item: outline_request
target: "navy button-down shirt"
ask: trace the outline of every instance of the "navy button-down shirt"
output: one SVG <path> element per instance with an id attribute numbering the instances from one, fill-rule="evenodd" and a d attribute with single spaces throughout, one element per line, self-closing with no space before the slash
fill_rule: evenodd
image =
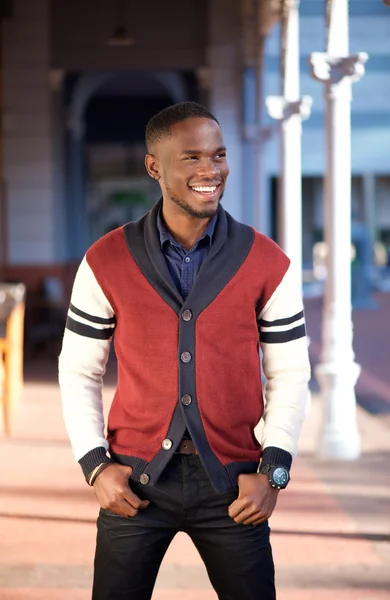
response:
<path id="1" fill-rule="evenodd" d="M 162 215 L 160 210 L 157 217 L 157 228 L 159 232 L 161 247 L 167 263 L 168 268 L 174 283 L 177 289 L 185 301 L 189 294 L 197 274 L 211 247 L 217 216 L 215 215 L 210 221 L 205 231 L 202 236 L 189 251 L 176 241 L 167 229 L 164 223 Z"/>

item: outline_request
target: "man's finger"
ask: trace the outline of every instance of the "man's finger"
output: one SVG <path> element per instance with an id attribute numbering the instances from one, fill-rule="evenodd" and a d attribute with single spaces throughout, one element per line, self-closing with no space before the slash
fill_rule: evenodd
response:
<path id="1" fill-rule="evenodd" d="M 237 523 L 241 523 L 245 524 L 246 521 L 256 515 L 260 516 L 259 515 L 260 510 L 256 507 L 249 507 L 242 511 L 238 516 L 233 519 Z"/>
<path id="2" fill-rule="evenodd" d="M 119 498 L 114 502 L 112 502 L 105 506 L 104 508 L 110 512 L 115 514 L 126 518 L 129 517 L 134 517 L 138 513 L 138 509 L 136 509 L 132 506 L 123 498 Z"/>
<path id="3" fill-rule="evenodd" d="M 253 522 L 252 525 L 254 526 L 264 523 L 267 519 L 269 517 L 263 516 Z"/>
<path id="4" fill-rule="evenodd" d="M 239 498 L 236 500 L 229 506 L 228 513 L 231 518 L 234 519 L 243 511 L 247 508 L 247 503 L 242 499 Z"/>
<path id="5" fill-rule="evenodd" d="M 246 519 L 241 523 L 244 525 L 248 525 L 252 524 L 253 525 L 256 523 L 266 519 L 266 518 L 261 511 L 258 511 Z"/>
<path id="6" fill-rule="evenodd" d="M 126 501 L 124 500 L 121 504 L 124 516 L 132 518 L 136 516 L 137 515 L 139 511 L 132 506 Z"/>
<path id="7" fill-rule="evenodd" d="M 140 509 L 144 509 L 151 503 L 147 500 L 141 500 L 130 488 L 124 491 L 123 497 L 126 501 L 129 504 L 138 511 Z"/>

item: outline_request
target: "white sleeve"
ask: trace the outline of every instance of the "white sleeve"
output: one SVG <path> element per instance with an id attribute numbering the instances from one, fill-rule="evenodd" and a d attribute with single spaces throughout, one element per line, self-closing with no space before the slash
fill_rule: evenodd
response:
<path id="1" fill-rule="evenodd" d="M 104 422 L 102 398 L 102 386 L 110 345 L 116 322 L 114 312 L 96 279 L 85 257 L 79 267 L 74 283 L 59 362 L 59 379 L 65 423 L 76 461 L 95 448 L 104 447 L 107 451 L 108 445 L 104 433 Z"/>
<path id="2" fill-rule="evenodd" d="M 308 383 L 310 379 L 310 367 L 301 294 L 291 264 L 283 279 L 262 311 L 258 314 L 261 347 L 263 356 L 262 364 L 266 382 L 264 390 L 265 401 L 264 424 L 261 441 L 263 449 L 270 447 L 280 448 L 295 456 L 297 451 L 297 446 L 305 414 L 308 397 Z"/>

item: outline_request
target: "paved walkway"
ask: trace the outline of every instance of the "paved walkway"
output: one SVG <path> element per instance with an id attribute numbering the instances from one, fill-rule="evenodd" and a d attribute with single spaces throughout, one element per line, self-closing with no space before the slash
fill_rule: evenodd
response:
<path id="1" fill-rule="evenodd" d="M 314 457 L 321 418 L 320 398 L 314 393 L 310 414 L 305 424 L 299 456 L 295 462 L 290 487 L 281 494 L 277 509 L 271 521 L 273 546 L 277 571 L 278 600 L 390 600 L 390 424 L 383 413 L 371 414 L 359 406 L 358 415 L 364 453 L 359 461 L 333 464 L 319 461 Z M 97 507 L 93 492 L 84 482 L 79 467 L 73 460 L 62 421 L 58 388 L 52 378 L 53 366 L 41 372 L 29 371 L 25 392 L 14 418 L 12 440 L 0 438 L 0 600 L 88 600 L 90 593 Z M 176 537 L 167 554 L 161 569 L 153 600 L 215 600 L 216 596 L 210 587 L 205 570 L 190 540 L 183 534 Z M 390 329 L 390 317 L 384 321 L 378 335 L 383 348 L 371 348 L 369 320 L 376 321 L 376 328 L 383 317 L 362 311 L 355 332 L 363 330 L 356 344 L 376 356 L 375 368 L 380 361 L 382 368 L 370 370 L 371 358 L 361 353 L 359 358 L 368 374 L 383 385 L 378 385 L 378 401 L 384 402 L 390 387 L 389 377 L 385 369 L 390 353 L 384 354 L 383 347 L 389 344 L 390 336 L 384 337 L 383 328 Z M 314 305 L 309 308 L 309 321 L 318 322 Z M 105 389 L 106 406 L 112 394 L 112 387 Z"/>
<path id="2" fill-rule="evenodd" d="M 292 484 L 280 497 L 279 504 L 271 522 L 273 546 L 277 568 L 278 600 L 324 600 L 336 599 L 383 600 L 390 597 L 390 431 L 378 418 L 359 408 L 359 420 L 363 438 L 363 455 L 361 461 L 333 466 L 316 460 L 313 455 L 320 419 L 320 401 L 314 396 L 310 416 L 306 423 L 301 445 L 301 453 L 294 466 Z M 5 600 L 63 600 L 85 600 L 90 597 L 91 567 L 94 547 L 96 507 L 93 491 L 84 484 L 79 467 L 74 463 L 62 424 L 58 391 L 54 383 L 29 383 L 14 423 L 13 439 L 0 442 L 0 599 Z M 209 600 L 216 598 L 196 551 L 186 535 L 178 535 L 168 552 L 162 567 L 154 596 L 155 600 Z M 112 389 L 107 387 L 106 396 L 110 396 Z"/>

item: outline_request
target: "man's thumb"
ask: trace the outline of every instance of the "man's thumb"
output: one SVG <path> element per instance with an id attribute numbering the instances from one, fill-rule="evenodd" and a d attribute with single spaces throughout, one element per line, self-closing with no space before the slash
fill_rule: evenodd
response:
<path id="1" fill-rule="evenodd" d="M 128 477 L 130 477 L 133 471 L 133 468 L 130 466 L 124 465 L 120 465 L 121 471 Z"/>

